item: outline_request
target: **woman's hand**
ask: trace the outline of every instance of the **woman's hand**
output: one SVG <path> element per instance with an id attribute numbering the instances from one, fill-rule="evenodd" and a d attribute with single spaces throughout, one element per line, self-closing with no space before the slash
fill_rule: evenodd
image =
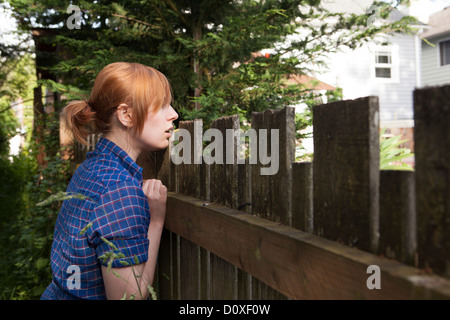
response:
<path id="1" fill-rule="evenodd" d="M 143 182 L 143 189 L 144 193 L 147 197 L 150 210 L 151 218 L 151 223 L 156 222 L 164 224 L 166 210 L 167 194 L 167 189 L 165 185 L 159 180 L 154 179 L 150 179 Z"/>

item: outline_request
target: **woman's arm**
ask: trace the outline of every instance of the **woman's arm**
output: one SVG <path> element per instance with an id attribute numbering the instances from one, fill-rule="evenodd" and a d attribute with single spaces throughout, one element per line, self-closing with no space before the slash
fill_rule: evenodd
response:
<path id="1" fill-rule="evenodd" d="M 128 299 L 133 295 L 135 299 L 147 299 L 149 293 L 148 286 L 151 286 L 153 282 L 161 236 L 164 224 L 166 210 L 167 192 L 167 188 L 158 180 L 152 179 L 144 181 L 143 190 L 148 200 L 151 216 L 151 220 L 148 231 L 149 246 L 148 251 L 148 260 L 144 263 L 132 266 L 120 268 L 113 268 L 108 272 L 107 267 L 102 265 L 102 272 L 107 299 L 115 300 L 123 298 L 126 292 L 126 299 Z"/>

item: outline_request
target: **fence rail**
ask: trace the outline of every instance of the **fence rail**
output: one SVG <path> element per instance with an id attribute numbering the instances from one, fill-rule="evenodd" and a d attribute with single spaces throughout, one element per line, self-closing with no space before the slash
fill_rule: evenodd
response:
<path id="1" fill-rule="evenodd" d="M 414 93 L 415 127 L 415 172 L 379 170 L 379 109 L 377 96 L 321 105 L 313 108 L 314 161 L 295 163 L 295 116 L 293 108 L 254 113 L 251 122 L 253 129 L 279 129 L 279 169 L 275 175 L 260 175 L 260 169 L 268 166 L 260 163 L 228 164 L 173 164 L 170 155 L 171 149 L 142 156 L 139 160 L 146 178 L 157 177 L 164 181 L 170 191 L 165 232 L 162 241 L 158 266 L 158 290 L 161 299 L 403 299 L 450 298 L 450 145 L 450 86 L 416 89 Z M 226 130 L 240 127 L 238 116 L 218 118 L 211 126 L 223 133 L 223 146 L 227 146 L 226 139 L 236 139 L 225 134 Z M 379 266 L 381 289 L 370 289 L 368 283 L 370 276 L 368 266 Z M 190 132 L 203 127 L 202 120 L 180 122 L 180 128 Z M 275 141 L 267 140 L 269 151 Z"/>

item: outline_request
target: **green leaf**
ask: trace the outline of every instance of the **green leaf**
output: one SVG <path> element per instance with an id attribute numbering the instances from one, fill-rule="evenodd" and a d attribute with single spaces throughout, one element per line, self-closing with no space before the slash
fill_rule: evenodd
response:
<path id="1" fill-rule="evenodd" d="M 40 258 L 39 257 L 35 263 L 35 265 L 38 270 L 41 270 L 47 267 L 49 262 L 49 259 L 41 257 Z"/>
<path id="2" fill-rule="evenodd" d="M 154 300 L 158 300 L 157 297 L 157 295 L 155 289 L 150 285 L 148 285 L 147 288 L 150 294 L 151 299 Z"/>
<path id="3" fill-rule="evenodd" d="M 116 277 L 121 278 L 122 278 L 120 274 L 119 274 L 115 271 L 111 269 L 112 272 Z"/>
<path id="4" fill-rule="evenodd" d="M 93 223 L 92 222 L 88 224 L 79 232 L 79 234 L 80 236 L 84 234 L 91 226 L 92 228 Z"/>
<path id="5" fill-rule="evenodd" d="M 37 202 L 37 206 L 42 206 L 47 205 L 53 202 L 64 201 L 64 200 L 73 199 L 90 199 L 90 198 L 84 195 L 76 193 L 70 193 L 61 191 L 51 196 L 50 196 L 45 200 L 38 203 Z"/>
<path id="6" fill-rule="evenodd" d="M 101 236 L 102 237 L 100 237 L 102 241 L 106 243 L 110 248 L 116 251 L 118 251 L 118 249 L 112 242 Z"/>
<path id="7" fill-rule="evenodd" d="M 384 127 L 380 133 L 380 170 L 413 170 L 413 168 L 408 164 L 400 162 L 404 159 L 414 156 L 409 149 L 405 148 L 399 148 L 399 146 L 408 140 L 400 140 L 401 135 L 390 137 L 384 137 L 386 129 Z"/>

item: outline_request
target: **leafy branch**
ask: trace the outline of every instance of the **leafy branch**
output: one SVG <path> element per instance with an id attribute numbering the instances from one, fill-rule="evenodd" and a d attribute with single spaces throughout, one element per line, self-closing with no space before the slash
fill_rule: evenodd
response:
<path id="1" fill-rule="evenodd" d="M 403 162 L 402 160 L 414 156 L 410 149 L 406 148 L 399 148 L 400 145 L 408 140 L 400 140 L 401 135 L 390 137 L 386 137 L 385 134 L 386 129 L 384 128 L 380 134 L 380 170 L 413 170 L 412 166 L 408 164 Z"/>

